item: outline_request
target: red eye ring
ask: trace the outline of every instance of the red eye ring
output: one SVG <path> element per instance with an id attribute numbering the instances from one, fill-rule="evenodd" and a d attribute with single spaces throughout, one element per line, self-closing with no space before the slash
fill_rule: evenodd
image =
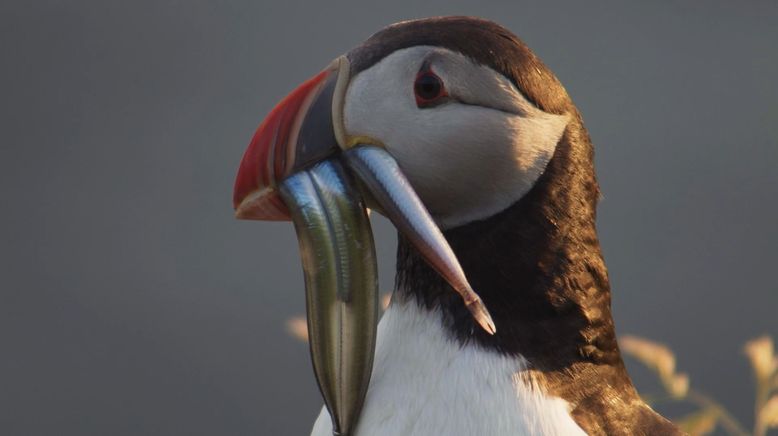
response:
<path id="1" fill-rule="evenodd" d="M 414 92 L 417 106 L 420 108 L 434 106 L 439 103 L 441 99 L 449 96 L 442 80 L 432 70 L 426 69 L 419 72 L 416 77 L 414 84 Z"/>

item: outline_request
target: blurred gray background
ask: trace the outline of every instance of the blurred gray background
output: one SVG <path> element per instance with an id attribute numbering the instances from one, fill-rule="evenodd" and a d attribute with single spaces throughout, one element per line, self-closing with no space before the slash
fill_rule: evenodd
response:
<path id="1" fill-rule="evenodd" d="M 304 312 L 303 283 L 293 228 L 289 223 L 239 222 L 232 218 L 231 191 L 236 167 L 256 126 L 279 99 L 334 58 L 385 25 L 406 18 L 465 13 L 498 20 L 524 39 L 560 78 L 580 108 L 596 146 L 598 171 L 604 195 L 599 212 L 599 230 L 613 285 L 613 302 L 618 330 L 665 342 L 677 352 L 679 369 L 691 374 L 692 385 L 716 397 L 750 426 L 754 391 L 742 343 L 762 333 L 778 336 L 778 204 L 778 3 L 772 0 L 687 2 L 545 1 L 308 2 L 96 1 L 3 1 L 0 5 L 0 199 L 0 435 L 306 435 L 320 406 L 305 345 L 288 336 L 284 320 Z M 380 219 L 375 225 L 381 258 L 382 290 L 392 289 L 395 234 L 390 225 Z M 637 387 L 646 392 L 658 390 L 654 376 L 630 360 Z"/>

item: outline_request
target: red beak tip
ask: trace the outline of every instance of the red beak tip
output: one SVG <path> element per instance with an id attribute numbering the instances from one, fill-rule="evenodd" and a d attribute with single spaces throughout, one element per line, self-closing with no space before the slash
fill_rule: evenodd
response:
<path id="1" fill-rule="evenodd" d="M 274 221 L 287 221 L 291 219 L 288 210 L 274 188 L 264 188 L 250 192 L 241 199 L 234 202 L 235 215 L 236 219 L 249 220 Z"/>

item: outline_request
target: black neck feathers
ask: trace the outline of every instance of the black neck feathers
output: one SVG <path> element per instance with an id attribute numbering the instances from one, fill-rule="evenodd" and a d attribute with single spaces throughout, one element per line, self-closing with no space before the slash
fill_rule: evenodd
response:
<path id="1" fill-rule="evenodd" d="M 416 252 L 401 237 L 398 252 L 398 289 L 413 296 L 428 308 L 440 307 L 453 334 L 462 341 L 472 341 L 507 354 L 521 354 L 535 365 L 550 369 L 568 366 L 570 361 L 583 358 L 610 363 L 618 361 L 619 357 L 610 310 L 610 288 L 595 229 L 595 207 L 599 193 L 593 170 L 591 144 L 578 118 L 571 121 L 546 170 L 531 190 L 515 204 L 493 217 L 449 230 L 445 234 L 474 289 L 481 295 L 498 328 L 498 335 L 491 336 L 476 328 L 459 298 L 439 276 L 425 264 Z"/>
<path id="2" fill-rule="evenodd" d="M 538 382 L 551 394 L 571 403 L 573 419 L 589 434 L 627 435 L 640 434 L 680 434 L 676 428 L 642 402 L 633 387 L 620 356 L 611 314 L 610 287 L 595 228 L 596 208 L 599 192 L 594 172 L 592 146 L 579 116 L 575 114 L 544 173 L 530 192 L 509 208 L 490 218 L 449 230 L 445 234 L 473 287 L 481 296 L 496 323 L 497 333 L 492 337 L 475 325 L 460 298 L 424 261 L 412 246 L 400 236 L 397 256 L 396 297 L 432 310 L 438 309 L 443 322 L 455 339 L 463 343 L 525 358 Z"/>

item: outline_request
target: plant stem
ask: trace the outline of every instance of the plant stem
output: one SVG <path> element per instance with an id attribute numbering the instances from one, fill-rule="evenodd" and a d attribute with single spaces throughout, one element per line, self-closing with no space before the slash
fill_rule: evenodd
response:
<path id="1" fill-rule="evenodd" d="M 650 399 L 651 404 L 671 402 L 688 402 L 694 404 L 702 409 L 712 409 L 716 411 L 719 421 L 726 432 L 731 435 L 738 436 L 752 436 L 740 422 L 725 409 L 724 406 L 714 400 L 701 392 L 690 389 L 685 397 L 676 397 L 669 395 L 656 395 L 644 397 Z"/>
<path id="2" fill-rule="evenodd" d="M 761 411 L 769 396 L 770 390 L 769 379 L 765 381 L 757 380 L 756 387 L 756 394 L 754 418 L 754 436 L 765 436 L 767 432 L 767 425 L 761 420 Z"/>
<path id="3" fill-rule="evenodd" d="M 749 436 L 749 433 L 745 429 L 745 427 L 726 410 L 722 405 L 706 395 L 690 388 L 686 397 L 689 401 L 702 407 L 715 409 L 719 414 L 720 421 L 724 429 L 731 435 L 744 436 Z"/>

